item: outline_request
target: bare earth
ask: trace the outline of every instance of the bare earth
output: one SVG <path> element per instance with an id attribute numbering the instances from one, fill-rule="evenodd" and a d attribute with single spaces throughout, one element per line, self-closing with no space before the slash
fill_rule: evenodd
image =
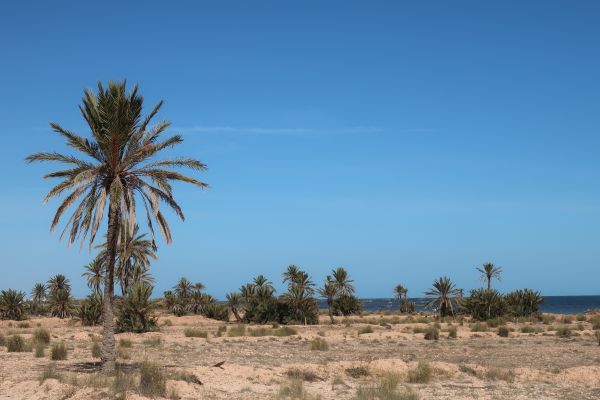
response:
<path id="1" fill-rule="evenodd" d="M 229 337 L 228 332 L 237 325 L 214 321 L 198 316 L 160 316 L 161 332 L 141 334 L 119 334 L 116 339 L 131 339 L 132 346 L 119 348 L 121 368 L 135 381 L 139 376 L 139 362 L 152 361 L 163 367 L 167 377 L 168 398 L 195 399 L 282 399 L 286 397 L 285 387 L 292 381 L 287 372 L 294 368 L 308 376 L 303 384 L 304 399 L 353 399 L 358 388 L 376 384 L 385 376 L 394 375 L 398 380 L 397 393 L 411 391 L 420 399 L 600 399 L 600 347 L 589 322 L 562 323 L 559 319 L 546 325 L 537 322 L 538 333 L 520 333 L 521 324 L 507 324 L 512 330 L 507 338 L 498 336 L 494 327 L 487 332 L 470 332 L 469 323 L 453 323 L 458 329 L 457 339 L 448 339 L 447 324 L 442 322 L 439 340 L 425 340 L 423 333 L 413 333 L 414 327 L 434 326 L 423 323 L 399 323 L 390 316 L 371 315 L 330 326 L 326 317 L 319 326 L 294 326 L 298 334 L 289 336 Z M 48 347 L 43 358 L 35 358 L 33 352 L 7 352 L 6 347 L 0 347 L 0 399 L 100 399 L 115 396 L 110 381 L 100 379 L 98 359 L 91 356 L 92 338 L 100 335 L 100 327 L 83 327 L 70 321 L 51 318 L 34 318 L 27 321 L 29 328 L 14 322 L 0 321 L 0 332 L 6 337 L 20 333 L 27 341 L 39 325 L 51 333 L 51 344 L 63 342 L 69 347 L 68 360 L 51 362 Z M 420 361 L 427 361 L 433 370 L 429 383 L 408 383 L 407 374 Z M 207 331 L 209 338 L 185 337 L 184 330 L 192 327 Z M 54 363 L 59 377 L 39 381 L 44 369 Z M 555 328 L 570 326 L 574 335 L 567 339 L 556 337 Z M 351 377 L 346 370 L 352 367 L 367 367 L 368 376 Z M 311 343 L 316 337 L 328 343 L 328 350 L 311 350 Z M 135 386 L 125 394 L 128 399 L 143 399 Z M 359 329 L 370 326 L 374 332 L 358 334 Z M 228 329 L 218 337 L 217 329 L 225 325 Z M 222 368 L 211 366 L 225 360 Z"/>

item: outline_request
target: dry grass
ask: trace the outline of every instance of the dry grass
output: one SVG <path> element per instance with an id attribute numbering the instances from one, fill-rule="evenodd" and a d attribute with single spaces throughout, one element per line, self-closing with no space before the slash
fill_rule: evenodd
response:
<path id="1" fill-rule="evenodd" d="M 431 381 L 432 375 L 432 369 L 428 362 L 420 361 L 415 368 L 409 370 L 407 376 L 408 382 L 413 383 L 427 383 Z"/>

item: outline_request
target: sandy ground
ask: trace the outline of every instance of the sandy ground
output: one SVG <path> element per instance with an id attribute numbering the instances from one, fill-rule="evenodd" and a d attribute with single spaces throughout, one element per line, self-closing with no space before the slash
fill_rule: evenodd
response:
<path id="1" fill-rule="evenodd" d="M 193 399 L 283 399 L 291 370 L 301 371 L 307 378 L 302 384 L 303 394 L 294 398 L 315 399 L 354 399 L 358 388 L 377 385 L 383 377 L 393 375 L 398 382 L 397 393 L 409 390 L 421 399 L 600 399 L 600 347 L 589 322 L 566 324 L 558 320 L 549 324 L 533 324 L 538 333 L 520 333 L 521 324 L 506 324 L 511 331 L 508 338 L 498 336 L 494 327 L 487 332 L 471 332 L 468 321 L 461 325 L 455 322 L 458 332 L 457 339 L 448 338 L 448 323 L 442 323 L 439 340 L 425 340 L 423 333 L 414 333 L 414 327 L 432 327 L 433 323 L 399 323 L 390 316 L 369 315 L 331 326 L 324 317 L 320 326 L 295 326 L 297 334 L 289 336 L 229 337 L 228 332 L 235 326 L 197 316 L 160 316 L 161 332 L 141 334 L 119 334 L 116 339 L 130 339 L 131 347 L 119 346 L 120 367 L 132 380 L 131 389 L 125 393 L 128 399 L 141 399 L 138 388 L 140 362 L 150 361 L 160 365 L 167 376 L 168 398 Z M 43 358 L 36 358 L 32 352 L 7 352 L 6 347 L 0 347 L 0 399 L 97 399 L 115 397 L 112 380 L 102 380 L 97 359 L 91 355 L 92 339 L 100 335 L 100 327 L 82 327 L 72 321 L 52 318 L 31 318 L 26 328 L 15 322 L 0 321 L 0 332 L 6 337 L 18 333 L 28 340 L 39 326 L 51 333 L 51 342 Z M 415 368 L 420 361 L 427 361 L 433 370 L 429 383 L 408 383 L 408 371 Z M 51 361 L 49 356 L 51 344 L 64 342 L 69 350 L 67 360 Z M 208 338 L 185 337 L 184 330 L 193 327 L 208 332 Z M 574 330 L 571 338 L 557 338 L 555 329 L 568 325 Z M 52 364 L 56 365 L 57 377 L 40 381 L 41 374 Z M 351 377 L 346 370 L 355 367 L 366 367 L 368 376 Z M 328 350 L 311 350 L 311 342 L 317 338 L 327 341 Z M 370 326 L 373 332 L 359 334 L 359 330 Z M 227 331 L 218 336 L 217 329 L 226 325 Z M 211 366 L 222 361 L 222 368 Z"/>

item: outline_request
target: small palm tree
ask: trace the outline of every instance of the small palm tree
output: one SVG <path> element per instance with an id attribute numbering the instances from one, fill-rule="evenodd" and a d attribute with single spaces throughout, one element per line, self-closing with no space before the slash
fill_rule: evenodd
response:
<path id="1" fill-rule="evenodd" d="M 151 300 L 153 287 L 142 283 L 136 283 L 130 287 L 126 295 L 120 302 L 117 312 L 117 332 L 131 332 L 140 333 L 157 330 L 156 318 L 151 314 L 156 307 L 156 303 Z"/>
<path id="2" fill-rule="evenodd" d="M 134 283 L 138 283 L 142 276 L 146 275 L 151 261 L 157 258 L 155 253 L 156 247 L 153 241 L 145 239 L 146 234 L 139 234 L 139 226 L 135 224 L 132 231 L 128 233 L 128 229 L 123 230 L 120 244 L 117 256 L 117 267 L 115 273 L 117 275 L 121 288 L 122 294 L 125 295 L 130 285 Z"/>
<path id="3" fill-rule="evenodd" d="M 336 281 L 332 277 L 328 275 L 322 288 L 318 288 L 318 293 L 324 298 L 326 299 L 328 307 L 328 311 L 332 326 L 335 322 L 333 312 L 333 306 L 336 299 L 340 294 L 340 289 Z"/>
<path id="4" fill-rule="evenodd" d="M 47 286 L 43 283 L 36 283 L 33 288 L 31 292 L 32 308 L 33 311 L 39 313 L 41 309 L 43 303 L 47 297 Z"/>
<path id="5" fill-rule="evenodd" d="M 481 273 L 481 279 L 483 283 L 487 282 L 487 288 L 491 290 L 491 282 L 494 278 L 500 282 L 501 278 L 502 268 L 493 264 L 488 262 L 489 263 L 484 263 L 482 267 L 475 268 Z"/>
<path id="6" fill-rule="evenodd" d="M 67 233 L 69 245 L 79 239 L 83 242 L 88 238 L 91 246 L 108 207 L 107 230 L 107 259 L 105 265 L 103 320 L 104 330 L 101 355 L 104 373 L 114 372 L 116 355 L 113 319 L 114 276 L 120 232 L 126 227 L 132 232 L 136 221 L 136 204 L 142 205 L 145 210 L 152 242 L 155 241 L 153 220 L 168 244 L 173 240 L 167 220 L 159 208 L 161 202 L 167 205 L 183 220 L 183 213 L 173 196 L 171 182 L 178 181 L 189 183 L 202 187 L 208 186 L 173 169 L 181 167 L 204 171 L 205 165 L 196 160 L 187 158 L 171 158 L 156 160 L 156 156 L 182 142 L 182 138 L 179 134 L 162 141 L 161 136 L 170 125 L 166 120 L 150 128 L 152 119 L 163 105 L 161 101 L 144 118 L 143 113 L 143 99 L 138 93 L 137 85 L 128 94 L 125 82 L 109 82 L 106 90 L 100 82 L 97 93 L 86 89 L 80 110 L 89 127 L 92 136 L 87 138 L 65 129 L 56 123 L 50 123 L 53 130 L 64 138 L 69 145 L 86 158 L 81 159 L 71 155 L 65 155 L 54 152 L 43 152 L 30 155 L 26 160 L 30 162 L 57 162 L 68 166 L 43 177 L 62 179 L 48 194 L 45 200 L 66 194 L 53 219 L 51 229 L 57 227 L 64 212 L 73 205 L 74 209 L 63 233 Z"/>
<path id="7" fill-rule="evenodd" d="M 191 295 L 193 291 L 193 284 L 187 279 L 188 278 L 182 277 L 175 286 L 173 286 L 174 293 L 181 299 L 188 299 Z"/>
<path id="8" fill-rule="evenodd" d="M 337 269 L 332 270 L 332 274 L 333 280 L 338 287 L 339 291 L 340 291 L 340 295 L 351 295 L 354 293 L 355 289 L 352 284 L 353 280 L 349 279 L 349 275 L 347 271 L 342 267 L 338 267 Z"/>
<path id="9" fill-rule="evenodd" d="M 73 300 L 70 293 L 70 289 L 65 289 L 63 288 L 51 293 L 49 300 L 49 309 L 52 316 L 57 317 L 63 319 L 68 317 L 72 315 L 73 309 Z"/>
<path id="10" fill-rule="evenodd" d="M 407 312 L 408 307 L 407 306 L 408 299 L 407 292 L 408 294 L 408 289 L 403 286 L 404 285 L 398 284 L 394 289 L 394 293 L 399 303 L 399 309 L 401 313 L 403 312 Z"/>
<path id="11" fill-rule="evenodd" d="M 455 285 L 449 278 L 444 276 L 434 281 L 433 286 L 429 291 L 425 292 L 425 296 L 434 296 L 426 305 L 426 307 L 432 307 L 438 310 L 441 317 L 448 315 L 453 315 L 460 304 L 461 299 L 460 296 L 461 291 L 455 287 Z"/>
<path id="12" fill-rule="evenodd" d="M 242 297 L 239 293 L 235 292 L 234 292 L 226 294 L 226 298 L 228 303 L 228 307 L 229 307 L 237 322 L 240 322 L 242 319 L 240 315 L 240 310 L 242 307 Z"/>
<path id="13" fill-rule="evenodd" d="M 103 275 L 103 267 L 102 258 L 98 255 L 94 260 L 84 267 L 85 272 L 81 275 L 86 278 L 87 286 L 95 293 L 101 293 L 101 286 L 104 278 Z"/>
<path id="14" fill-rule="evenodd" d="M 47 281 L 47 286 L 50 296 L 54 294 L 59 291 L 64 290 L 70 291 L 70 283 L 68 278 L 61 274 L 57 274 L 49 278 L 48 283 Z"/>
<path id="15" fill-rule="evenodd" d="M 24 318 L 26 309 L 25 294 L 24 292 L 11 289 L 6 290 L 2 290 L 0 293 L 0 315 L 5 319 L 16 320 L 20 320 Z"/>

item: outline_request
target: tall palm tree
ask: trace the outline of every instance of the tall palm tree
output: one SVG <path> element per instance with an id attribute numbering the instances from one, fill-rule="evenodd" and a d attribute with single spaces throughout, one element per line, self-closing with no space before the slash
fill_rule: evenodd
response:
<path id="1" fill-rule="evenodd" d="M 104 278 L 103 275 L 103 268 L 102 257 L 98 256 L 84 267 L 85 272 L 81 275 L 86 278 L 87 286 L 95 293 L 101 293 L 101 288 L 102 282 Z"/>
<path id="2" fill-rule="evenodd" d="M 50 124 L 54 131 L 62 136 L 70 146 L 86 158 L 52 152 L 39 152 L 26 157 L 28 162 L 48 161 L 66 164 L 66 168 L 47 174 L 43 178 L 58 178 L 62 180 L 46 195 L 45 201 L 66 194 L 53 219 L 51 229 L 55 229 L 66 210 L 74 205 L 74 210 L 62 234 L 68 233 L 68 244 L 80 239 L 83 243 L 89 237 L 91 247 L 108 205 L 107 232 L 107 256 L 104 289 L 102 359 L 104 372 L 114 372 L 116 354 L 114 332 L 113 310 L 114 276 L 120 232 L 127 226 L 132 231 L 136 221 L 136 205 L 143 204 L 152 241 L 155 241 L 153 219 L 168 244 L 172 239 L 168 223 L 159 206 L 161 202 L 170 207 L 183 220 L 182 210 L 173 197 L 171 181 L 182 181 L 204 188 L 206 184 L 173 170 L 178 167 L 186 167 L 196 170 L 205 170 L 205 165 L 195 159 L 179 158 L 154 159 L 164 150 L 181 143 L 183 137 L 176 135 L 162 141 L 161 136 L 170 125 L 166 120 L 153 127 L 148 126 L 161 107 L 161 101 L 144 117 L 142 113 L 143 101 L 136 86 L 127 94 L 126 82 L 109 82 L 107 89 L 99 82 L 97 92 L 85 90 L 80 110 L 89 127 L 91 133 L 88 138 L 76 134 L 55 123 Z"/>
<path id="3" fill-rule="evenodd" d="M 461 291 L 455 287 L 455 285 L 449 278 L 444 276 L 434 281 L 432 288 L 425 292 L 425 295 L 430 297 L 434 296 L 426 305 L 426 307 L 432 307 L 437 309 L 441 317 L 448 315 L 453 315 L 460 304 L 461 299 L 460 297 Z"/>
<path id="4" fill-rule="evenodd" d="M 70 291 L 70 287 L 71 288 L 69 279 L 62 274 L 58 274 L 49 278 L 48 283 L 47 281 L 47 286 L 50 296 L 59 291 L 64 290 Z"/>
<path id="5" fill-rule="evenodd" d="M 337 285 L 341 295 L 351 295 L 354 293 L 355 289 L 352 284 L 353 280 L 349 279 L 349 275 L 347 271 L 342 267 L 338 267 L 337 269 L 332 270 L 332 276 L 335 283 Z"/>
<path id="6" fill-rule="evenodd" d="M 41 307 L 42 303 L 46 300 L 47 296 L 47 286 L 43 283 L 36 283 L 33 288 L 31 292 L 32 309 L 39 314 Z"/>
<path id="7" fill-rule="evenodd" d="M 318 292 L 322 297 L 326 299 L 328 307 L 328 311 L 332 326 L 335 322 L 333 315 L 333 306 L 336 298 L 339 296 L 340 292 L 339 286 L 337 285 L 336 281 L 332 279 L 332 277 L 328 275 L 326 279 L 323 287 L 318 289 Z"/>
<path id="8" fill-rule="evenodd" d="M 301 271 L 296 265 L 293 264 L 288 266 L 287 270 L 283 273 L 283 283 L 296 281 L 298 278 L 298 276 Z"/>
<path id="9" fill-rule="evenodd" d="M 494 263 L 484 263 L 482 267 L 475 268 L 482 274 L 481 279 L 484 284 L 487 280 L 487 288 L 491 290 L 491 282 L 494 278 L 500 281 L 501 279 L 502 268 L 493 264 Z"/>

